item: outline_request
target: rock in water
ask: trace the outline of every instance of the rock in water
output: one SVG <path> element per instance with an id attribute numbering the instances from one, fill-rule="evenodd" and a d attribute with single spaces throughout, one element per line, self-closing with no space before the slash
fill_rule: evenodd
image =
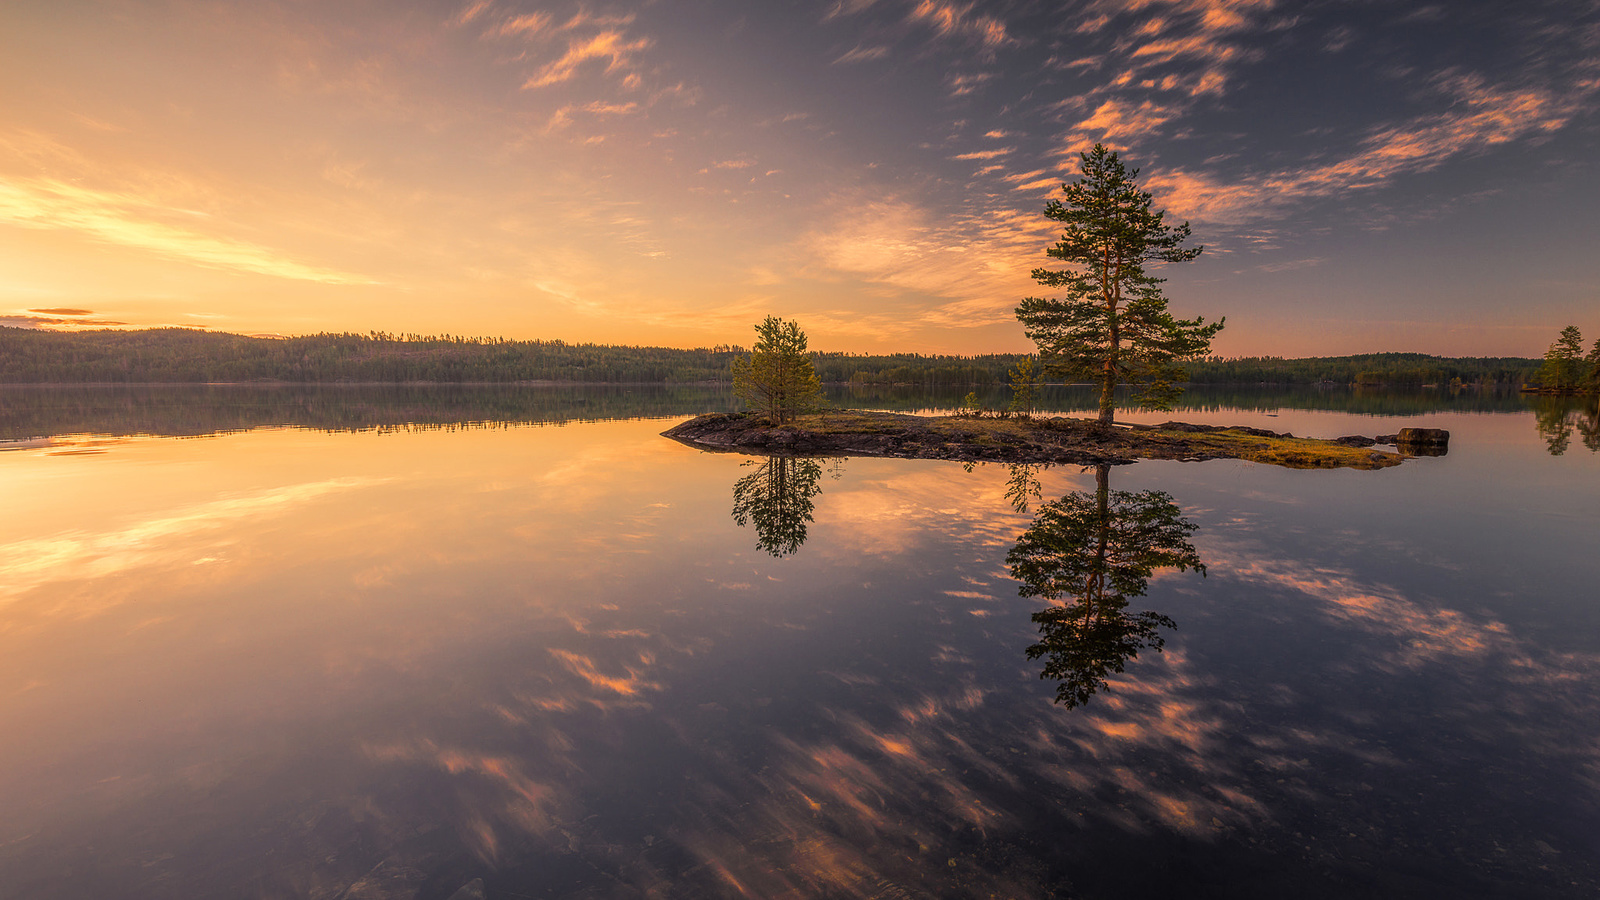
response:
<path id="1" fill-rule="evenodd" d="M 1432 428 L 1402 428 L 1396 436 L 1395 444 L 1402 453 L 1415 456 L 1441 456 L 1447 453 L 1449 437 L 1449 430 Z"/>
<path id="2" fill-rule="evenodd" d="M 484 884 L 481 878 L 475 878 L 450 896 L 449 900 L 485 900 L 486 896 Z"/>

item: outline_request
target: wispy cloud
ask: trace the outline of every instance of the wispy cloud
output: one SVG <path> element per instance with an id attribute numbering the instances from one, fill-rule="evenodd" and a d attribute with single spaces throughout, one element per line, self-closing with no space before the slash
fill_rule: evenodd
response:
<path id="1" fill-rule="evenodd" d="M 1125 100 L 1109 99 L 1102 103 L 1087 117 L 1073 124 L 1064 144 L 1068 148 L 1082 148 L 1095 143 L 1104 143 L 1117 149 L 1124 149 L 1139 138 L 1158 132 L 1164 125 L 1179 114 L 1177 109 L 1146 100 L 1136 104 Z"/>
<path id="2" fill-rule="evenodd" d="M 29 309 L 28 312 L 60 316 L 85 316 L 92 315 L 94 311 L 86 309 L 60 307 L 62 308 L 45 308 Z"/>
<path id="3" fill-rule="evenodd" d="M 977 208 L 942 214 L 895 197 L 852 197 L 838 200 L 839 212 L 832 222 L 811 232 L 800 242 L 820 268 L 882 287 L 889 298 L 897 296 L 917 307 L 870 327 L 897 333 L 922 327 L 967 328 L 999 324 L 1012 319 L 1015 302 L 1033 287 L 1029 274 L 1051 234 L 1049 225 L 1031 212 Z"/>
<path id="4" fill-rule="evenodd" d="M 69 330 L 74 327 L 105 327 L 126 325 L 126 322 L 103 319 L 74 317 L 70 318 L 46 315 L 11 315 L 0 315 L 0 326 L 35 329 L 58 330 Z"/>
<path id="5" fill-rule="evenodd" d="M 1153 173 L 1148 183 L 1176 213 L 1188 217 L 1222 223 L 1237 223 L 1272 214 L 1290 203 L 1376 187 L 1400 175 L 1429 171 L 1455 157 L 1479 153 L 1518 140 L 1540 139 L 1564 127 L 1595 92 L 1600 91 L 1600 84 L 1587 84 L 1565 95 L 1543 87 L 1491 86 L 1474 76 L 1455 75 L 1441 80 L 1439 87 L 1455 101 L 1443 112 L 1417 117 L 1399 124 L 1378 128 L 1363 141 L 1357 151 L 1333 162 L 1283 169 L 1231 180 L 1212 174 L 1181 169 Z"/>
<path id="6" fill-rule="evenodd" d="M 870 61 L 883 58 L 889 55 L 890 50 L 887 46 L 875 45 L 873 46 L 858 46 L 845 53 L 834 60 L 832 64 L 839 65 Z"/>
<path id="7" fill-rule="evenodd" d="M 493 4 L 493 0 L 476 0 L 464 6 L 461 10 L 452 20 L 453 24 L 460 25 L 465 25 L 470 23 L 486 12 Z"/>
<path id="8" fill-rule="evenodd" d="M 496 34 L 503 36 L 532 36 L 545 31 L 551 26 L 551 16 L 547 13 L 535 13 L 515 16 L 502 21 L 494 30 Z"/>
<path id="9" fill-rule="evenodd" d="M 605 60 L 605 72 L 610 73 L 630 64 L 633 55 L 651 46 L 650 38 L 629 39 L 622 32 L 607 30 L 586 39 L 570 41 L 564 55 L 542 67 L 522 85 L 526 89 L 535 89 L 571 80 L 585 63 Z"/>
<path id="10" fill-rule="evenodd" d="M 1059 143 L 1073 151 L 1096 141 L 1126 149 L 1146 137 L 1162 134 L 1167 125 L 1191 113 L 1199 101 L 1225 96 L 1236 66 L 1260 58 L 1259 52 L 1248 47 L 1246 37 L 1278 27 L 1271 15 L 1275 0 L 1102 0 L 1091 5 L 1077 32 L 1111 39 L 1105 52 L 1058 62 L 1061 68 L 1107 71 L 1107 76 L 1085 96 L 1061 104 L 1061 108 L 1084 116 L 1070 124 Z"/>
<path id="11" fill-rule="evenodd" d="M 0 223 L 29 228 L 73 231 L 94 239 L 208 267 L 331 284 L 370 284 L 375 282 L 362 276 L 301 263 L 269 247 L 168 224 L 157 219 L 177 215 L 193 219 L 195 215 L 162 206 L 158 201 L 125 192 L 90 188 L 51 178 L 16 178 L 0 184 Z"/>
<path id="12" fill-rule="evenodd" d="M 987 160 L 996 158 L 1007 155 L 1013 152 L 1015 148 L 1010 147 L 987 150 L 967 152 L 950 157 L 956 160 Z"/>
<path id="13" fill-rule="evenodd" d="M 910 12 L 909 21 L 932 28 L 939 37 L 971 41 L 983 48 L 991 50 L 1014 42 L 1007 32 L 1005 24 L 994 17 L 974 12 L 975 4 L 959 4 L 929 0 L 920 0 Z"/>
<path id="14" fill-rule="evenodd" d="M 949 77 L 946 82 L 952 96 L 964 96 L 975 92 L 995 77 L 993 73 L 982 72 L 955 74 Z"/>

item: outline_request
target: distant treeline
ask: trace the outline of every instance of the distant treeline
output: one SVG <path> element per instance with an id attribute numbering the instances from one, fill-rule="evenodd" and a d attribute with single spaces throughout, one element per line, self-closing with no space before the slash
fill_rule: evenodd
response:
<path id="1" fill-rule="evenodd" d="M 65 333 L 0 327 L 0 383 L 184 383 L 274 381 L 302 383 L 370 382 L 498 383 L 536 381 L 662 383 L 729 380 L 728 368 L 739 347 L 689 350 L 444 336 L 372 334 L 319 334 L 287 338 L 266 338 L 174 328 L 127 331 L 106 330 Z"/>
<path id="2" fill-rule="evenodd" d="M 1539 359 L 1513 357 L 1469 358 L 1446 358 L 1414 353 L 1381 353 L 1350 356 L 1289 359 L 1274 357 L 1213 358 L 1186 364 L 1190 383 L 1233 384 L 1265 383 L 1276 384 L 1313 384 L 1322 382 L 1362 385 L 1434 385 L 1467 384 L 1519 386 L 1530 379 L 1542 365 Z"/>
<path id="3" fill-rule="evenodd" d="M 230 382 L 349 383 L 510 383 L 521 382 L 656 383 L 729 382 L 731 361 L 746 350 L 733 346 L 681 349 L 405 334 L 320 334 L 287 338 L 265 338 L 178 328 L 67 333 L 0 327 L 0 383 L 207 383 Z M 1537 371 L 1540 360 L 1517 358 L 1442 358 L 1418 354 L 1390 353 L 1343 357 L 1210 359 L 1187 364 L 1190 381 L 1201 384 L 1439 384 L 1520 385 Z M 906 354 L 874 355 L 821 352 L 812 355 L 820 379 L 825 383 L 866 385 L 971 386 L 1004 385 L 1022 354 L 962 356 Z"/>

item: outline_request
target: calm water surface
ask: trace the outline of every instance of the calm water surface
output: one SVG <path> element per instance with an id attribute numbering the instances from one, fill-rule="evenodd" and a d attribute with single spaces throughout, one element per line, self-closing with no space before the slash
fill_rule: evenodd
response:
<path id="1" fill-rule="evenodd" d="M 227 390 L 0 391 L 0 656 L 0 898 L 994 897 L 1593 897 L 1600 884 L 1600 455 L 1584 443 L 1585 410 L 1561 410 L 1573 436 L 1552 456 L 1555 414 L 1512 399 L 1205 393 L 1172 417 L 1333 437 L 1424 425 L 1452 430 L 1450 454 L 1378 472 L 1286 470 L 1238 462 L 1144 462 L 1103 472 L 873 459 L 773 461 L 694 451 L 657 434 L 693 412 L 728 406 L 716 391 Z M 839 398 L 859 405 L 944 407 L 951 400 L 885 393 Z"/>

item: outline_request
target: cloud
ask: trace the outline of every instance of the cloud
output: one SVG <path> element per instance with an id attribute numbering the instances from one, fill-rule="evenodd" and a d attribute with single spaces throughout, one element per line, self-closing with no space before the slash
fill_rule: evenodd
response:
<path id="1" fill-rule="evenodd" d="M 1180 216 L 1221 223 L 1240 223 L 1273 214 L 1289 203 L 1339 195 L 1349 191 L 1373 188 L 1399 176 L 1428 171 L 1457 156 L 1477 154 L 1514 141 L 1541 138 L 1564 127 L 1600 86 L 1586 83 L 1565 96 L 1544 87 L 1489 86 L 1476 76 L 1454 75 L 1440 80 L 1439 85 L 1454 101 L 1447 110 L 1376 130 L 1363 140 L 1355 152 L 1333 162 L 1279 170 L 1230 181 L 1214 175 L 1181 169 L 1151 174 L 1147 184 Z"/>
<path id="2" fill-rule="evenodd" d="M 940 37 L 967 40 L 991 50 L 1014 42 L 1007 33 L 1006 26 L 1000 20 L 973 12 L 974 4 L 958 4 L 939 2 L 935 0 L 920 0 L 908 16 L 909 21 L 931 27 Z"/>
<path id="3" fill-rule="evenodd" d="M 858 46 L 842 55 L 833 61 L 834 65 L 857 63 L 884 58 L 890 53 L 889 48 L 881 45 L 873 46 Z"/>
<path id="4" fill-rule="evenodd" d="M 981 208 L 939 213 L 890 196 L 837 198 L 838 213 L 828 223 L 808 233 L 800 242 L 819 268 L 860 279 L 914 305 L 915 309 L 868 325 L 869 333 L 899 334 L 922 326 L 968 328 L 1012 322 L 1014 303 L 1034 286 L 1029 275 L 1051 235 L 1049 224 L 1033 214 L 1014 210 Z M 849 317 L 861 318 L 857 311 L 841 312 L 839 327 L 849 327 Z"/>
<path id="5" fill-rule="evenodd" d="M 99 319 L 63 318 L 48 316 L 0 315 L 0 326 L 33 329 L 42 329 L 51 330 L 60 326 L 88 326 L 105 327 L 126 325 L 126 322 Z"/>
<path id="6" fill-rule="evenodd" d="M 831 9 L 823 15 L 822 21 L 827 22 L 835 19 L 857 14 L 864 11 L 875 4 L 877 0 L 838 0 Z"/>
<path id="7" fill-rule="evenodd" d="M 501 36 L 533 36 L 544 31 L 550 26 L 551 18 L 549 14 L 536 12 L 512 17 L 502 22 L 498 27 L 494 29 L 494 33 Z"/>
<path id="8" fill-rule="evenodd" d="M 29 309 L 28 312 L 59 316 L 86 316 L 94 314 L 92 310 L 75 308 L 49 308 Z"/>
<path id="9" fill-rule="evenodd" d="M 973 93 L 981 86 L 995 77 L 992 73 L 972 73 L 970 74 L 956 74 L 948 78 L 946 84 L 950 88 L 952 96 L 961 96 Z"/>
<path id="10" fill-rule="evenodd" d="M 463 8 L 459 14 L 452 20 L 453 24 L 459 26 L 468 24 L 476 19 L 491 7 L 493 0 L 476 0 Z"/>
<path id="11" fill-rule="evenodd" d="M 950 158 L 957 160 L 987 160 L 997 158 L 1012 153 L 1015 148 L 1013 147 L 1002 148 L 982 151 L 975 151 L 956 155 Z"/>
<path id="12" fill-rule="evenodd" d="M 523 84 L 524 89 L 533 89 L 560 83 L 576 77 L 581 66 L 588 62 L 606 60 L 605 72 L 609 73 L 630 64 L 632 55 L 644 50 L 653 44 L 649 38 L 627 39 L 621 32 L 608 30 L 586 39 L 571 41 L 563 57 L 545 65 Z"/>
<path id="13" fill-rule="evenodd" d="M 1081 148 L 1096 143 L 1103 143 L 1122 150 L 1138 138 L 1155 133 L 1180 113 L 1176 108 L 1162 105 L 1146 100 L 1136 105 L 1128 101 L 1109 99 L 1100 104 L 1090 116 L 1075 123 L 1063 143 L 1066 148 Z"/>
<path id="14" fill-rule="evenodd" d="M 159 216 L 185 213 L 132 193 L 94 189 L 50 178 L 19 178 L 0 184 L 0 223 L 29 228 L 74 231 L 102 241 L 208 267 L 326 284 L 370 284 L 374 281 L 357 275 L 300 263 L 271 248 L 243 241 L 209 235 L 154 220 Z"/>

